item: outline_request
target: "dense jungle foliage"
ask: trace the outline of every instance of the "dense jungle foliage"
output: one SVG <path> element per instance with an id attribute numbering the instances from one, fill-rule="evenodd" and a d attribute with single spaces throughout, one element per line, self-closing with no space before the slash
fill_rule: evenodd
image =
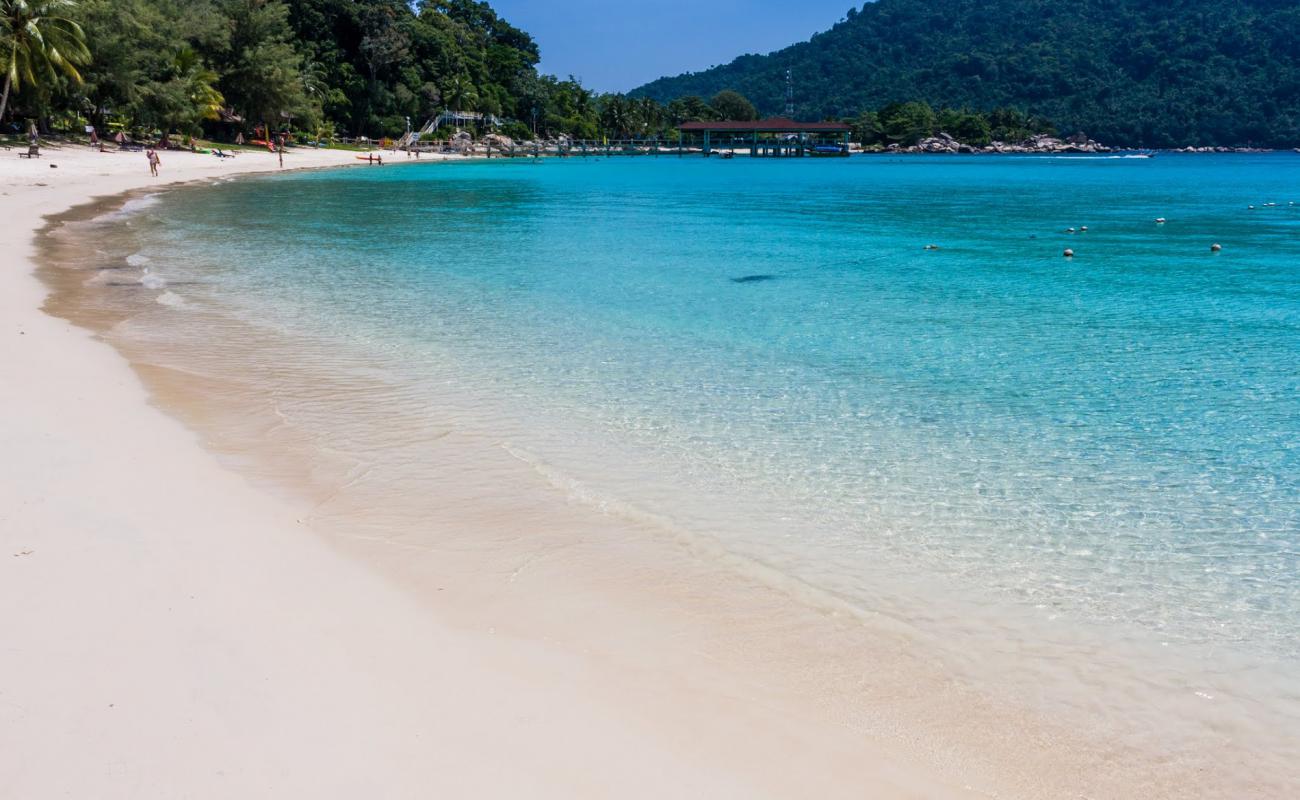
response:
<path id="1" fill-rule="evenodd" d="M 538 74 L 539 48 L 529 35 L 500 18 L 487 3 L 471 0 L 125 0 L 0 0 L 0 42 L 16 80 L 6 80 L 6 108 L 0 108 L 0 120 L 11 133 L 23 130 L 28 119 L 45 128 L 75 129 L 90 123 L 102 132 L 202 134 L 223 140 L 266 126 L 273 130 L 292 129 L 316 138 L 397 136 L 448 109 L 498 118 L 501 131 L 518 138 L 567 134 L 578 138 L 672 136 L 674 125 L 691 120 L 754 115 L 753 105 L 734 92 L 721 92 L 710 100 L 689 96 L 666 104 L 614 94 L 598 95 L 574 81 Z"/>
<path id="2" fill-rule="evenodd" d="M 746 94 L 764 114 L 782 111 L 786 101 L 786 70 L 792 70 L 798 117 L 852 117 L 862 111 L 910 101 L 983 111 L 1009 107 L 1053 121 L 1062 134 L 1082 132 L 1106 144 L 1145 147 L 1228 145 L 1296 146 L 1300 139 L 1300 6 L 1291 0 L 1182 0 L 1168 4 L 1141 0 L 1080 0 L 1066 4 L 1049 0 L 880 0 L 852 9 L 839 24 L 805 42 L 768 55 L 745 55 L 722 67 L 656 80 L 630 94 L 662 100 L 689 94 L 706 95 L 727 87 Z"/>

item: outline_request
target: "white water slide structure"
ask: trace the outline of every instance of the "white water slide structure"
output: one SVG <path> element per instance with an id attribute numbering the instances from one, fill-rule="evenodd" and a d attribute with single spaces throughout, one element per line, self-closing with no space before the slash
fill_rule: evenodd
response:
<path id="1" fill-rule="evenodd" d="M 396 142 L 398 147 L 405 147 L 420 141 L 431 139 L 443 126 L 451 126 L 458 129 L 466 125 L 476 125 L 485 123 L 495 128 L 501 126 L 502 120 L 495 115 L 473 112 L 453 111 L 447 110 L 430 120 L 418 131 L 409 131 Z"/>

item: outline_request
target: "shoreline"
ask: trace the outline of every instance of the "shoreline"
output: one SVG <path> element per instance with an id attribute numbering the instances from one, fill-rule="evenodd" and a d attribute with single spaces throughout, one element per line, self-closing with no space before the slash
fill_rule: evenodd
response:
<path id="1" fill-rule="evenodd" d="M 299 615 L 332 631 L 340 622 L 322 609 L 322 599 L 347 608 L 333 610 L 356 625 L 340 639 L 349 648 L 447 668 L 439 646 L 466 656 L 455 660 L 474 665 L 451 675 L 454 692 L 431 686 L 426 674 L 408 667 L 378 700 L 395 714 L 366 717 L 364 710 L 352 710 L 363 720 L 349 732 L 358 738 L 375 734 L 374 724 L 391 736 L 415 734 L 450 741 L 477 725 L 473 718 L 500 705 L 533 707 L 529 723 L 518 718 L 515 706 L 502 711 L 477 744 L 464 742 L 459 758 L 467 762 L 453 775 L 430 775 L 431 764 L 388 766 L 391 752 L 354 759 L 356 768 L 393 777 L 380 783 L 399 797 L 429 788 L 458 786 L 482 797 L 511 791 L 488 780 L 484 770 L 497 760 L 521 765 L 516 784 L 568 796 L 640 795 L 781 796 L 812 792 L 832 796 L 856 796 L 868 784 L 877 796 L 1023 796 L 1100 786 L 1091 771 L 1102 766 L 1142 767 L 1138 754 L 1115 754 L 1114 764 L 1097 760 L 1097 754 L 1069 753 L 1073 736 L 985 706 L 980 721 L 996 722 L 1026 741 L 991 754 L 982 742 L 956 748 L 942 733 L 954 696 L 929 696 L 918 689 L 934 687 L 912 682 L 916 697 L 880 697 L 912 677 L 827 672 L 811 681 L 856 686 L 866 700 L 860 715 L 845 720 L 837 709 L 809 708 L 809 696 L 790 690 L 789 671 L 806 669 L 809 661 L 798 657 L 776 669 L 741 671 L 758 654 L 771 655 L 761 643 L 739 637 L 724 644 L 743 652 L 718 667 L 716 655 L 703 660 L 719 632 L 703 625 L 683 625 L 680 617 L 700 605 L 700 597 L 650 594 L 651 603 L 615 604 L 594 631 L 582 617 L 593 594 L 570 592 L 557 603 L 541 594 L 565 573 L 541 571 L 504 589 L 500 561 L 458 561 L 473 566 L 451 587 L 458 600 L 434 602 L 430 589 L 458 577 L 441 559 L 413 559 L 410 551 L 303 529 L 305 505 L 268 496 L 222 466 L 195 442 L 194 425 L 188 430 L 157 410 L 159 404 L 176 414 L 185 399 L 158 393 L 168 378 L 123 370 L 129 363 L 80 330 L 31 309 L 23 336 L 61 328 L 64 341 L 49 360 L 21 363 L 4 350 L 6 372 L 23 376 L 28 403 L 51 400 L 46 371 L 68 351 L 79 349 L 85 362 L 96 361 L 95 388 L 93 407 L 104 415 L 81 435 L 110 440 L 80 467 L 96 474 L 93 482 L 64 474 L 65 486 L 102 485 L 132 523 L 133 541 L 148 551 L 168 550 L 177 525 L 195 524 L 196 508 L 241 506 L 224 525 L 198 524 L 188 535 L 189 556 L 167 562 L 170 568 L 192 571 L 194 554 L 214 555 L 233 573 L 190 577 L 217 581 L 206 589 L 219 593 L 227 574 L 268 580 L 249 596 L 225 597 L 205 609 L 205 619 L 221 622 L 210 630 L 219 641 L 246 643 L 245 635 L 256 636 L 261 657 L 300 663 L 304 656 L 274 641 L 285 623 L 258 619 L 263 607 L 297 602 Z M 334 701 L 351 699 L 356 683 L 391 675 L 392 667 L 369 658 L 321 676 Z M 251 577 L 241 547 L 255 551 L 266 546 L 259 536 L 227 537 L 241 522 L 277 542 L 278 570 L 259 563 Z M 296 695 L 291 674 L 272 689 L 254 686 L 259 671 L 252 668 L 222 688 L 237 705 L 245 692 Z M 102 474 L 110 459 L 139 448 L 140 428 L 156 436 L 155 446 L 121 475 Z M 118 583 L 121 577 L 95 575 L 95 565 L 68 561 L 42 579 L 59 585 L 71 569 L 79 581 Z M 608 559 L 598 563 L 609 571 L 603 583 L 615 583 L 614 575 L 641 581 L 665 576 Z M 255 787 L 177 783 L 166 788 L 224 796 L 234 791 L 257 794 Z M 321 581 L 301 597 L 283 590 L 303 569 L 304 559 Z M 631 565 L 659 563 L 644 543 L 631 538 L 622 544 Z M 791 638 L 815 653 L 825 624 L 791 630 Z M 727 606 L 731 625 L 743 628 L 755 611 L 754 604 Z M 1141 789 L 1183 797 L 1168 773 Z M 336 637 L 324 635 L 299 644 L 310 654 L 339 645 Z M 18 483 L 14 507 L 22 506 L 24 485 L 37 497 L 43 484 L 39 474 Z M 35 431 L 47 438 L 65 436 L 56 413 Z M 523 625 L 520 605 L 541 598 L 545 611 Z M 46 547 L 29 546 L 6 567 L 28 566 Z M 68 528 L 93 537 L 98 505 L 94 511 Z M 936 728 L 889 730 L 907 719 L 928 716 Z M 860 666 L 901 668 L 906 663 L 879 654 Z M 692 645 L 665 654 L 650 646 L 683 637 Z M 389 621 L 384 632 L 393 639 L 375 641 L 376 633 L 365 630 L 377 616 Z M 135 508 L 132 498 L 147 506 L 157 494 L 167 499 L 167 509 Z M 531 522 L 540 511 L 531 507 L 502 509 Z M 505 754 L 488 743 L 499 736 L 517 745 Z M 320 758 L 319 751 L 283 755 L 285 766 L 298 765 L 295 756 Z M 344 598 L 330 597 L 334 581 L 353 587 Z M 291 718 L 300 725 L 329 725 L 328 720 L 306 716 Z M 981 698 L 965 695 L 955 698 L 975 710 L 986 704 Z M 48 788 L 20 777 L 17 785 L 41 794 Z M 258 722 L 274 731 L 283 720 L 271 713 Z M 1011 755 L 1036 750 L 1032 763 L 1016 764 Z M 13 735 L 19 754 L 37 737 Z M 443 705 L 452 702 L 463 714 L 448 722 Z M 885 643 L 902 651 L 915 644 L 899 637 Z M 426 710 L 427 716 L 395 708 L 406 703 Z M 24 454 L 41 456 L 40 435 Z M 509 704 L 496 697 L 504 688 L 514 690 Z M 153 486 L 143 475 L 165 477 L 164 486 Z M 113 653 L 138 669 L 133 653 Z M 520 630 L 488 624 L 513 619 Z M 1206 776 L 1186 775 L 1189 785 L 1201 785 Z M 337 775 L 315 776 L 328 785 L 337 785 Z M 146 729 L 160 720 L 148 717 L 135 723 Z M 305 784 L 293 783 L 276 790 L 298 792 Z M 22 597 L 21 580 L 6 587 Z M 105 383 L 115 387 L 102 398 L 98 387 Z M 689 730 L 695 741 L 680 742 L 682 730 Z M 269 747 L 278 752 L 283 727 Z M 156 582 L 159 575 L 144 569 L 142 577 Z M 861 727 L 874 713 L 876 729 Z M 140 563 L 128 561 L 122 568 L 139 571 Z M 474 531 L 463 531 L 460 541 L 472 541 Z M 253 621 L 263 623 L 247 633 L 241 629 Z M 9 732 L 0 727 L 0 744 L 7 743 Z M 69 665 L 65 678 L 77 675 L 76 665 Z M 168 488 L 189 500 L 180 505 Z M 58 618 L 63 626 L 83 621 Z M 619 630 L 634 621 L 637 631 Z M 704 595 L 714 602 L 726 593 Z M 41 623 L 38 609 L 26 608 Z M 407 751 L 416 761 L 422 753 Z"/>
<path id="2" fill-rule="evenodd" d="M 18 796 L 353 797 L 364 792 L 409 798 L 442 791 L 463 796 L 789 796 L 797 785 L 832 789 L 814 774 L 790 775 L 782 763 L 809 731 L 796 724 L 774 736 L 747 740 L 744 715 L 714 721 L 704 709 L 680 708 L 670 728 L 645 697 L 622 706 L 588 685 L 595 664 L 580 652 L 446 625 L 426 602 L 303 528 L 304 507 L 252 488 L 202 449 L 196 435 L 159 410 L 125 360 L 91 333 L 41 311 L 48 293 L 35 274 L 35 238 L 48 218 L 90 200 L 237 173 L 222 163 L 180 169 L 173 153 L 157 183 L 128 169 L 91 173 L 100 154 L 85 153 L 81 171 L 59 153 L 61 185 L 33 168 L 0 197 L 10 215 L 4 243 L 18 257 L 2 275 L 4 401 L 4 484 L 0 491 L 0 537 L 4 550 L 0 600 L 10 610 L 0 628 L 6 656 L 0 663 L 0 747 L 7 753 L 0 781 Z M 863 748 L 834 747 L 798 760 L 872 776 L 884 796 L 966 796 L 968 792 L 876 756 L 862 765 Z M 278 171 L 273 156 L 255 167 L 241 154 L 238 173 Z M 323 160 L 303 167 L 355 166 L 350 152 L 341 163 Z M 681 729 L 691 729 L 697 741 L 682 742 Z"/>

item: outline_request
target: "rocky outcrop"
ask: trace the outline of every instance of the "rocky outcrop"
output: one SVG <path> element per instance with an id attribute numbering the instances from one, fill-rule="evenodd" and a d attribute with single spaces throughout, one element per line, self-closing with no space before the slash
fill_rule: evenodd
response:
<path id="1" fill-rule="evenodd" d="M 1112 152 L 1110 148 L 1080 134 L 1065 140 L 1046 135 L 1038 135 L 1017 143 L 993 142 L 983 147 L 977 147 L 960 142 L 947 133 L 941 132 L 935 136 L 924 139 L 909 148 L 891 144 L 887 149 L 892 152 L 927 153 L 1102 153 Z"/>
<path id="2" fill-rule="evenodd" d="M 1192 146 L 1181 148 L 1177 148 L 1173 152 L 1186 153 L 1242 153 L 1271 152 L 1271 150 L 1264 148 L 1241 147 L 1209 146 L 1198 147 Z M 1300 152 L 1299 148 L 1296 152 Z"/>

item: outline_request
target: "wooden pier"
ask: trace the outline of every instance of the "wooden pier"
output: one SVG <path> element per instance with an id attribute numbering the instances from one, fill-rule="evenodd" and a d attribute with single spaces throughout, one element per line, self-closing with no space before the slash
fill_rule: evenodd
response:
<path id="1" fill-rule="evenodd" d="M 679 126 L 679 132 L 683 140 L 689 138 L 693 144 L 697 142 L 705 157 L 717 152 L 733 153 L 746 150 L 750 157 L 773 157 L 777 158 L 829 156 L 848 156 L 851 126 L 838 122 L 799 122 L 785 118 L 770 118 L 756 121 L 725 121 L 691 122 Z"/>

